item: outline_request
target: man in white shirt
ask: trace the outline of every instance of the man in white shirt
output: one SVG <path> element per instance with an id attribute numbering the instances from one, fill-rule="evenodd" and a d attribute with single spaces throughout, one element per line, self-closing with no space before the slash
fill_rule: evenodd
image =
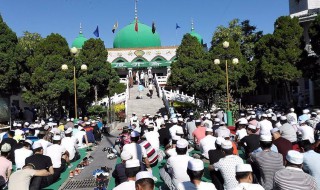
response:
<path id="1" fill-rule="evenodd" d="M 135 159 L 131 159 L 133 160 L 127 160 L 125 164 L 125 172 L 127 176 L 127 181 L 120 184 L 113 189 L 114 190 L 135 190 L 135 187 L 136 175 L 140 170 L 140 164 L 139 160 Z"/>
<path id="2" fill-rule="evenodd" d="M 33 154 L 33 151 L 31 150 L 32 144 L 33 144 L 31 140 L 25 140 L 24 144 L 23 142 L 23 147 L 14 151 L 16 167 L 16 170 L 20 170 L 25 164 L 25 159 Z"/>
<path id="3" fill-rule="evenodd" d="M 141 162 L 143 162 L 145 163 L 147 168 L 150 168 L 150 164 L 148 159 L 147 156 L 146 150 L 144 147 L 137 143 L 138 142 L 140 138 L 140 134 L 136 131 L 132 131 L 130 135 L 131 143 L 123 146 L 123 151 L 125 151 L 129 152 L 132 156 L 133 159 L 137 159 Z"/>
<path id="4" fill-rule="evenodd" d="M 220 126 L 219 128 L 215 130 L 215 135 L 216 137 L 220 137 L 224 138 L 226 137 L 230 137 L 230 132 L 231 134 L 230 130 L 229 130 L 224 122 L 220 122 Z"/>
<path id="5" fill-rule="evenodd" d="M 80 158 L 80 156 L 76 149 L 77 145 L 77 140 L 76 138 L 71 136 L 72 134 L 72 128 L 68 128 L 65 132 L 65 136 L 62 140 L 61 142 L 61 146 L 65 148 L 69 153 L 69 160 L 72 162 Z"/>
<path id="6" fill-rule="evenodd" d="M 56 136 L 53 137 L 53 145 L 47 148 L 47 157 L 48 155 L 51 159 L 53 165 L 54 171 L 53 177 L 53 181 L 55 181 L 59 179 L 60 175 L 66 168 L 66 164 L 69 163 L 69 154 L 67 150 L 62 146 L 60 145 L 61 143 L 61 136 L 56 135 Z"/>
<path id="7" fill-rule="evenodd" d="M 238 156 L 237 155 L 233 155 L 233 151 L 232 142 L 228 140 L 225 141 L 221 143 L 223 144 L 221 145 L 223 153 L 226 155 L 225 157 L 220 159 L 218 162 L 213 165 L 216 171 L 220 171 L 221 174 L 224 180 L 224 188 L 226 189 L 230 189 L 235 188 L 238 184 L 238 183 L 235 177 L 236 171 L 235 171 L 237 163 L 238 164 L 243 164 L 243 160 Z"/>
<path id="8" fill-rule="evenodd" d="M 262 114 L 262 119 L 258 124 L 257 128 L 260 128 L 260 136 L 261 134 L 264 135 L 271 135 L 270 131 L 273 129 L 272 123 L 267 119 L 269 117 L 265 114 Z"/>
<path id="9" fill-rule="evenodd" d="M 233 190 L 264 190 L 264 189 L 261 185 L 257 184 L 251 184 L 253 183 L 253 179 L 252 168 L 250 164 L 240 164 L 236 165 L 236 178 L 239 183 L 237 187 L 232 189 Z"/>
<path id="10" fill-rule="evenodd" d="M 177 185 L 182 182 L 189 181 L 190 181 L 190 179 L 186 172 L 189 160 L 193 159 L 193 158 L 186 154 L 188 147 L 188 143 L 185 139 L 181 139 L 177 141 L 176 150 L 177 154 L 176 156 L 172 156 L 168 159 L 166 164 L 164 168 L 160 169 L 160 175 L 163 180 L 166 184 L 171 190 L 176 189 Z"/>
<path id="11" fill-rule="evenodd" d="M 152 99 L 153 91 L 153 87 L 152 80 L 148 86 L 150 99 Z"/>
<path id="12" fill-rule="evenodd" d="M 212 128 L 207 128 L 206 131 L 206 136 L 202 139 L 200 141 L 200 148 L 202 155 L 203 156 L 207 159 L 209 159 L 208 152 L 210 150 L 214 150 L 216 149 L 215 146 L 216 137 L 213 136 L 213 132 Z"/>
<path id="13" fill-rule="evenodd" d="M 299 122 L 297 120 L 297 114 L 293 111 L 295 111 L 294 108 L 290 108 L 290 113 L 287 114 L 287 119 L 289 123 L 295 122 L 295 123 Z"/>
<path id="14" fill-rule="evenodd" d="M 173 125 L 169 128 L 169 131 L 172 139 L 173 136 L 176 136 L 176 132 L 178 128 L 183 128 L 176 123 L 178 123 L 178 119 L 177 118 L 173 118 L 172 121 Z"/>
<path id="15" fill-rule="evenodd" d="M 160 144 L 159 139 L 159 133 L 155 131 L 154 130 L 154 126 L 153 124 L 149 124 L 148 127 L 148 133 L 147 131 L 144 135 L 147 141 L 149 142 L 156 152 L 158 152 Z"/>
<path id="16" fill-rule="evenodd" d="M 188 176 L 190 177 L 190 181 L 183 182 L 178 184 L 177 189 L 180 190 L 189 190 L 193 189 L 202 190 L 216 190 L 216 188 L 214 184 L 210 182 L 205 182 L 201 181 L 201 179 L 204 173 L 204 165 L 201 159 L 192 159 L 188 161 L 187 172 Z"/>
<path id="17" fill-rule="evenodd" d="M 45 156 L 47 152 L 47 148 L 53 144 L 47 140 L 46 141 L 45 131 L 39 131 L 38 138 L 39 136 L 39 140 L 36 142 L 39 142 L 41 145 L 43 149 L 43 153 Z"/>

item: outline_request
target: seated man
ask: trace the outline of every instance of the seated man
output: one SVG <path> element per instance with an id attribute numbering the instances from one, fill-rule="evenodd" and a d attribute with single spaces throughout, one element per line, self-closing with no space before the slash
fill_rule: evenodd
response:
<path id="1" fill-rule="evenodd" d="M 31 151 L 32 141 L 30 140 L 25 140 L 23 143 L 23 147 L 15 150 L 14 152 L 15 156 L 15 159 L 16 169 L 19 170 L 25 165 L 25 159 L 33 154 L 32 149 Z"/>
<path id="2" fill-rule="evenodd" d="M 72 162 L 78 160 L 80 157 L 79 151 L 78 153 L 76 146 L 77 148 L 77 140 L 76 138 L 72 136 L 72 128 L 68 128 L 65 132 L 65 136 L 61 141 L 61 146 L 65 148 L 68 152 L 69 154 L 69 158 L 70 162 Z"/>
<path id="3" fill-rule="evenodd" d="M 0 189 L 1 189 L 6 186 L 6 184 L 11 174 L 12 170 L 12 162 L 8 159 L 10 156 L 11 149 L 11 145 L 7 143 L 5 143 L 1 146 L 0 163 Z"/>
<path id="4" fill-rule="evenodd" d="M 252 184 L 253 182 L 253 178 L 252 169 L 250 164 L 238 164 L 236 167 L 236 178 L 239 183 L 237 187 L 231 190 L 242 190 L 246 189 L 259 190 L 264 190 L 264 189 L 261 185 L 257 184 Z"/>
<path id="5" fill-rule="evenodd" d="M 188 141 L 184 139 L 181 139 L 177 141 L 176 150 L 177 154 L 176 156 L 172 156 L 168 159 L 166 164 L 164 168 L 160 169 L 160 175 L 170 190 L 176 189 L 178 183 L 188 181 L 190 181 L 190 179 L 186 172 L 182 172 L 187 170 L 188 162 L 189 160 L 194 159 L 188 155 L 186 155 L 188 147 Z"/>
<path id="6" fill-rule="evenodd" d="M 35 170 L 33 165 L 29 163 L 22 167 L 22 169 L 15 172 L 11 175 L 9 181 L 8 190 L 25 190 L 29 189 L 30 182 L 32 177 L 35 176 L 47 176 L 51 174 L 46 170 L 45 169 L 41 170 Z"/>
<path id="7" fill-rule="evenodd" d="M 27 164 L 31 164 L 35 166 L 34 170 L 40 170 L 44 169 L 48 171 L 49 171 L 50 175 L 51 175 L 55 174 L 54 173 L 52 162 L 50 157 L 43 155 L 43 150 L 42 146 L 40 142 L 35 142 L 33 145 L 33 147 L 34 155 L 31 156 L 26 158 L 25 163 Z M 50 185 L 52 182 L 52 176 L 51 177 L 47 176 L 43 177 L 39 176 L 37 177 L 33 177 L 32 181 L 31 179 L 30 189 L 41 189 L 45 187 Z"/>
<path id="8" fill-rule="evenodd" d="M 126 161 L 126 167 L 125 172 L 128 179 L 127 180 L 127 181 L 120 184 L 113 189 L 116 190 L 126 190 L 135 189 L 136 174 L 141 170 L 140 165 L 140 163 L 138 159 L 134 159 Z"/>

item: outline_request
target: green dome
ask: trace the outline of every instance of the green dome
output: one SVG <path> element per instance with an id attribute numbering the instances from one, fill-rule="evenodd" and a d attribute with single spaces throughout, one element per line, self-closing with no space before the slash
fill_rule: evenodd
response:
<path id="1" fill-rule="evenodd" d="M 138 31 L 139 32 L 135 31 L 135 21 L 121 29 L 116 35 L 113 42 L 113 47 L 116 48 L 133 48 L 154 47 L 159 47 L 161 46 L 161 42 L 159 34 L 157 32 L 153 33 L 152 32 L 152 28 L 146 25 L 141 23 L 138 20 Z"/>
<path id="2" fill-rule="evenodd" d="M 84 46 L 85 41 L 87 41 L 87 37 L 86 39 L 81 32 L 80 32 L 77 38 L 73 41 L 72 46 L 73 47 L 75 47 L 79 49 L 82 49 L 83 44 Z"/>
<path id="3" fill-rule="evenodd" d="M 201 35 L 195 32 L 194 31 L 193 29 L 189 34 L 194 37 L 196 37 L 200 44 L 203 44 L 203 39 Z"/>

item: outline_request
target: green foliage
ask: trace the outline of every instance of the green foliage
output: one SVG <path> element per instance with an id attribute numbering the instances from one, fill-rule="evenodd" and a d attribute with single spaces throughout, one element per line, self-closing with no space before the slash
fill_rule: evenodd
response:
<path id="1" fill-rule="evenodd" d="M 88 116 L 91 117 L 95 117 L 99 116 L 101 117 L 106 116 L 107 112 L 107 108 L 103 106 L 99 105 L 95 105 L 88 108 Z"/>
<path id="2" fill-rule="evenodd" d="M 14 93 L 19 92 L 20 88 L 19 80 L 18 69 L 15 58 L 15 51 L 18 40 L 16 34 L 9 28 L 0 15 L 0 82 L 0 95 L 9 95 Z"/>
<path id="3" fill-rule="evenodd" d="M 310 42 L 312 46 L 313 51 L 318 55 L 320 55 L 320 16 L 319 14 L 311 24 L 308 33 L 309 33 L 310 41 Z"/>

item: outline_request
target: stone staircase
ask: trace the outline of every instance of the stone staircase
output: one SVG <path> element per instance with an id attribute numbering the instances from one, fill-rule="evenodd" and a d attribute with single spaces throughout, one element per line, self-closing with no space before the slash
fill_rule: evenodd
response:
<path id="1" fill-rule="evenodd" d="M 129 93 L 128 107 L 127 105 L 128 110 L 127 121 L 129 121 L 129 119 L 134 111 L 137 115 L 139 119 L 142 118 L 142 114 L 149 114 L 154 115 L 157 113 L 164 113 L 165 109 L 162 99 L 158 97 L 156 90 L 154 89 L 153 95 L 151 99 L 147 95 L 149 92 L 148 88 L 145 88 L 141 93 L 142 99 L 136 99 L 137 96 L 139 96 L 138 87 L 138 85 L 134 85 L 132 89 L 131 87 Z"/>

